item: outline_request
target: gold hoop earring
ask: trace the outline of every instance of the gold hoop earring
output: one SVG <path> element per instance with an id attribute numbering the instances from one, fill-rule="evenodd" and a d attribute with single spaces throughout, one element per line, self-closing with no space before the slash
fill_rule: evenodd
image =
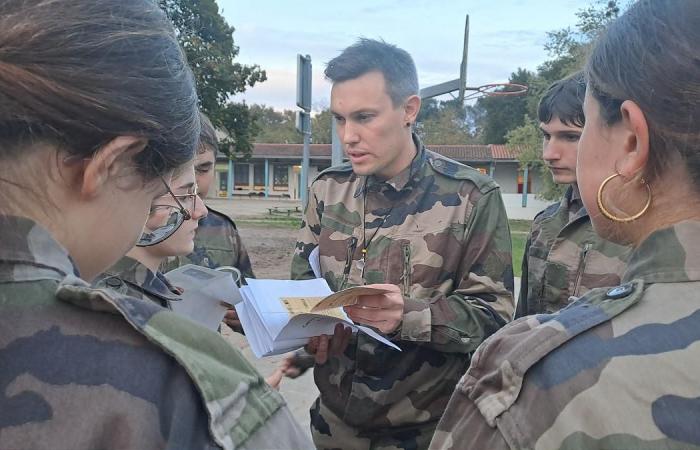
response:
<path id="1" fill-rule="evenodd" d="M 605 217 L 614 222 L 625 223 L 633 221 L 639 218 L 646 213 L 650 206 L 652 201 L 652 195 L 650 186 L 642 178 L 641 182 L 647 188 L 647 201 L 641 211 L 629 217 L 618 217 L 611 213 L 603 204 L 603 191 L 606 185 L 613 179 L 622 175 L 619 173 L 615 173 L 604 180 L 599 187 L 597 194 L 597 204 L 600 211 Z"/>

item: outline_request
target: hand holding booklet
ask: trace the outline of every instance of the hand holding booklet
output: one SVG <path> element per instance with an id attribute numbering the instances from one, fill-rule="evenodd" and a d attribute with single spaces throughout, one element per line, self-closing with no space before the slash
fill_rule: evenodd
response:
<path id="1" fill-rule="evenodd" d="M 312 336 L 332 335 L 336 324 L 341 323 L 359 332 L 364 333 L 381 342 L 400 351 L 399 347 L 370 328 L 354 324 L 341 307 L 356 304 L 358 296 L 385 293 L 385 290 L 362 286 L 354 287 L 333 293 L 323 277 L 309 280 L 270 280 L 248 279 L 248 285 L 240 289 L 244 301 L 235 306 L 253 353 L 258 357 L 267 356 L 284 353 L 304 346 Z"/>

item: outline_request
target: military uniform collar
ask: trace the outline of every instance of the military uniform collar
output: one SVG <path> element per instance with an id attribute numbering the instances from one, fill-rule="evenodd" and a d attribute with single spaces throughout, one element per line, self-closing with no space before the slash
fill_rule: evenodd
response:
<path id="1" fill-rule="evenodd" d="M 354 194 L 355 198 L 359 197 L 368 192 L 381 189 L 382 185 L 389 186 L 398 192 L 412 185 L 411 182 L 420 178 L 421 170 L 427 161 L 427 157 L 425 149 L 419 137 L 414 133 L 412 136 L 417 152 L 409 166 L 393 177 L 387 180 L 380 180 L 372 175 L 359 177 L 359 182 Z"/>
<path id="2" fill-rule="evenodd" d="M 640 278 L 649 283 L 663 282 L 661 283 L 696 281 L 700 281 L 700 242 L 698 238 L 700 234 L 700 221 L 688 220 L 676 224 L 671 227 L 655 231 L 646 238 L 632 253 L 625 273 L 623 277 L 623 282 Z"/>
<path id="3" fill-rule="evenodd" d="M 0 281 L 26 281 L 42 279 L 50 279 L 61 280 L 68 275 L 80 276 L 77 268 L 64 247 L 58 243 L 44 227 L 27 218 L 0 215 Z M 22 270 L 17 267 L 2 270 L 3 265 L 24 266 L 30 270 Z"/>
<path id="4" fill-rule="evenodd" d="M 124 256 L 104 273 L 111 276 L 143 291 L 148 294 L 171 301 L 178 301 L 182 298 L 176 293 L 177 291 L 161 272 L 153 272 L 140 262 L 127 256 Z M 109 286 L 110 280 L 108 279 L 104 282 Z"/>
<path id="5" fill-rule="evenodd" d="M 576 183 L 569 185 L 561 202 L 561 210 L 568 212 L 569 222 L 572 222 L 589 215 L 583 204 L 578 187 Z"/>

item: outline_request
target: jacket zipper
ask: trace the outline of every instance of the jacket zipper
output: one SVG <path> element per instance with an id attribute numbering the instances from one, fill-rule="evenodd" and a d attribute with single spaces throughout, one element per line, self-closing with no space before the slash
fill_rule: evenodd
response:
<path id="1" fill-rule="evenodd" d="M 402 277 L 403 285 L 403 295 L 408 297 L 410 293 L 411 283 L 411 262 L 410 245 L 406 243 L 402 245 L 403 253 L 403 273 Z"/>
<path id="2" fill-rule="evenodd" d="M 585 265 L 587 254 L 592 246 L 591 242 L 584 245 L 584 246 L 580 256 L 579 265 L 576 279 L 572 295 L 577 296 L 580 285 L 585 269 Z"/>
<path id="3" fill-rule="evenodd" d="M 352 266 L 353 258 L 354 253 L 357 245 L 358 239 L 354 236 L 350 238 L 347 248 L 346 260 L 341 283 L 339 290 L 343 290 L 346 286 L 350 271 Z"/>

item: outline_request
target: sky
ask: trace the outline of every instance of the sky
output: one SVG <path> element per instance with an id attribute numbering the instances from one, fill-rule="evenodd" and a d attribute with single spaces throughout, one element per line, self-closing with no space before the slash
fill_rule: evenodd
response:
<path id="1" fill-rule="evenodd" d="M 576 25 L 575 12 L 593 2 L 589 0 L 361 0 L 345 1 L 217 0 L 221 12 L 229 24 L 235 27 L 234 42 L 241 49 L 236 61 L 243 64 L 257 64 L 266 71 L 268 80 L 233 98 L 234 100 L 267 105 L 277 109 L 296 109 L 296 54 L 301 53 L 311 55 L 313 70 L 312 102 L 316 111 L 330 104 L 330 84 L 323 78 L 323 70 L 327 62 L 360 37 L 381 38 L 404 49 L 412 55 L 416 64 L 421 88 L 458 78 L 463 46 L 465 16 L 469 14 L 470 24 L 467 86 L 506 81 L 511 73 L 520 67 L 534 70 L 549 57 L 543 47 L 547 32 Z"/>

